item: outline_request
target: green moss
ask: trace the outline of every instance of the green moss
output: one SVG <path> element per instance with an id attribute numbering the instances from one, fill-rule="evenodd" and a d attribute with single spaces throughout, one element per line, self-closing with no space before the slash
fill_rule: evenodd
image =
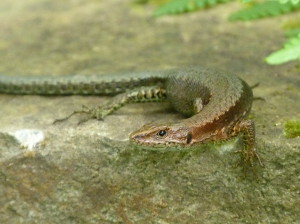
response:
<path id="1" fill-rule="evenodd" d="M 300 121 L 291 120 L 284 122 L 284 127 L 283 132 L 284 136 L 288 138 L 294 138 L 298 136 L 300 136 Z"/>

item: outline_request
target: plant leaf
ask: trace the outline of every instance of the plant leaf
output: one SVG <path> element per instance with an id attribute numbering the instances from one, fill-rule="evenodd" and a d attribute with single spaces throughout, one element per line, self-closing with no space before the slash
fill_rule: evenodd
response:
<path id="1" fill-rule="evenodd" d="M 289 37 L 296 37 L 300 32 L 300 28 L 294 28 L 296 29 L 287 30 L 285 33 L 286 36 Z"/>
<path id="2" fill-rule="evenodd" d="M 273 65 L 280 64 L 290 61 L 300 59 L 300 32 L 297 36 L 292 38 L 288 39 L 283 48 L 279 50 L 274 52 L 267 57 L 265 59 L 266 62 Z"/>
<path id="3" fill-rule="evenodd" d="M 171 1 L 165 4 L 164 4 L 155 10 L 154 15 L 155 16 L 160 16 L 170 14 L 177 14 L 189 12 L 204 8 L 205 8 L 221 3 L 229 2 L 234 0 L 171 0 Z"/>
<path id="4" fill-rule="evenodd" d="M 300 9 L 300 1 L 295 1 L 289 0 L 282 2 L 284 1 L 276 0 L 267 0 L 264 2 L 255 4 L 249 8 L 243 9 L 234 13 L 230 15 L 229 20 L 233 21 L 240 20 L 251 20 L 265 17 L 274 16 L 287 13 L 296 10 Z"/>

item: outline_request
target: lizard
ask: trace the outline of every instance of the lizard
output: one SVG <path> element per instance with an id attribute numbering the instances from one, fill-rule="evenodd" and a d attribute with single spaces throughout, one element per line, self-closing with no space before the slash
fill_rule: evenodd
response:
<path id="1" fill-rule="evenodd" d="M 63 121 L 77 113 L 88 113 L 87 119 L 94 118 L 101 120 L 105 117 L 128 103 L 141 102 L 156 102 L 165 100 L 169 101 L 175 110 L 188 118 L 177 121 L 147 124 L 130 134 L 129 140 L 136 145 L 165 148 L 172 146 L 187 147 L 210 142 L 226 140 L 241 134 L 243 139 L 242 159 L 248 164 L 253 165 L 254 160 L 258 160 L 259 164 L 263 166 L 255 147 L 255 126 L 253 121 L 246 118 L 252 108 L 253 95 L 251 87 L 236 75 L 226 72 L 213 69 L 199 67 L 165 70 L 164 71 L 134 72 L 126 74 L 93 75 L 89 76 L 78 75 L 60 76 L 10 76 L 0 75 L 0 93 L 13 94 L 56 95 L 111 95 L 115 97 L 109 103 L 91 108 L 84 107 L 83 109 L 75 111 L 65 118 L 56 120 L 55 122 Z"/>

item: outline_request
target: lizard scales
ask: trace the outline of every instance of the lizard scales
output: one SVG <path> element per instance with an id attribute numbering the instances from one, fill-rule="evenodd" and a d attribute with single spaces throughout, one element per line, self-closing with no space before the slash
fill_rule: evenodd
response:
<path id="1" fill-rule="evenodd" d="M 173 106 L 177 111 L 187 116 L 188 118 L 176 122 L 170 123 L 147 124 L 130 135 L 130 139 L 137 144 L 164 147 L 168 145 L 175 145 L 186 146 L 213 141 L 224 140 L 242 133 L 244 141 L 244 146 L 243 155 L 244 159 L 252 164 L 253 159 L 258 157 L 255 151 L 255 139 L 254 122 L 245 119 L 251 109 L 253 97 L 252 90 L 243 80 L 232 74 L 204 68 L 197 67 L 193 68 L 166 71 L 131 73 L 125 74 L 83 76 L 78 75 L 72 76 L 45 76 L 41 77 L 27 76 L 0 76 L 0 92 L 10 94 L 66 95 L 116 95 L 115 100 L 111 105 L 101 106 L 84 112 L 90 114 L 90 117 L 101 119 L 127 103 L 132 102 L 139 102 L 158 101 L 166 98 Z"/>

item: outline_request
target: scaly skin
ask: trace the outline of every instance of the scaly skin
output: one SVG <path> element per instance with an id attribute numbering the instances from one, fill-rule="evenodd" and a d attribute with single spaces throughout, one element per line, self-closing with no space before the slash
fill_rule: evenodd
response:
<path id="1" fill-rule="evenodd" d="M 73 112 L 68 118 L 75 113 L 87 113 L 90 118 L 102 119 L 109 114 L 126 104 L 132 102 L 140 102 L 159 101 L 167 98 L 176 110 L 190 118 L 171 123 L 155 124 L 149 124 L 136 131 L 130 135 L 130 140 L 135 143 L 155 147 L 165 147 L 169 145 L 187 146 L 214 141 L 225 140 L 241 133 L 243 134 L 244 144 L 243 157 L 246 162 L 252 164 L 255 158 L 261 163 L 255 150 L 255 137 L 254 122 L 245 119 L 251 108 L 253 97 L 252 90 L 245 82 L 234 75 L 209 69 L 196 67 L 187 69 L 156 72 L 133 73 L 120 75 L 78 76 L 49 77 L 16 77 L 0 76 L 0 92 L 11 94 L 67 95 L 75 94 L 86 95 L 114 95 L 118 94 L 113 102 L 104 106 Z"/>

